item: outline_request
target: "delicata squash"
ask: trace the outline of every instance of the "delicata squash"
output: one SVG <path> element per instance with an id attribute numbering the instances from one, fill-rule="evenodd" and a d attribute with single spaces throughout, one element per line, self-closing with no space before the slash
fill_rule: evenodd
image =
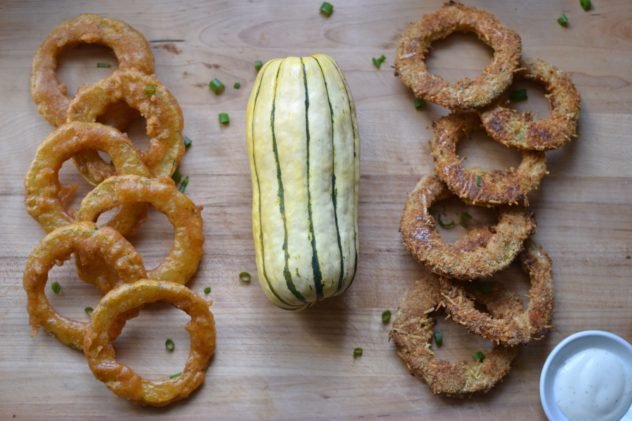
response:
<path id="1" fill-rule="evenodd" d="M 252 90 L 247 109 L 247 141 L 253 193 L 252 219 L 259 282 L 266 295 L 275 305 L 288 310 L 303 309 L 320 300 L 344 292 L 353 281 L 357 267 L 358 253 L 357 216 L 359 169 L 359 138 L 354 105 L 342 73 L 333 59 L 324 55 L 269 60 L 261 69 Z"/>

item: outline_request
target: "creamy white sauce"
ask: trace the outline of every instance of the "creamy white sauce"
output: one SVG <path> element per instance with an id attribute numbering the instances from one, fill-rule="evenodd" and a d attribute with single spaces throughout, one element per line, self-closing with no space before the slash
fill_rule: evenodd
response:
<path id="1" fill-rule="evenodd" d="M 557 372 L 554 381 L 554 394 L 556 403 L 565 416 L 571 421 L 595 420 L 606 421 L 619 421 L 626 413 L 632 403 L 632 374 L 618 355 L 605 349 L 589 348 L 578 353 L 569 358 Z"/>

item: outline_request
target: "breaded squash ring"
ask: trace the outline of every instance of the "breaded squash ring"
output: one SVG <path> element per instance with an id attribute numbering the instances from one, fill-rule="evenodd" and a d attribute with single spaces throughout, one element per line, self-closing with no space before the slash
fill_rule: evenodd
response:
<path id="1" fill-rule="evenodd" d="M 491 351 L 486 353 L 483 361 L 450 361 L 437 359 L 431 348 L 434 323 L 432 315 L 440 306 L 441 297 L 437 278 L 430 274 L 418 281 L 411 287 L 400 305 L 389 337 L 395 344 L 398 354 L 412 374 L 424 380 L 428 385 L 433 393 L 455 397 L 466 397 L 476 393 L 486 393 L 509 373 L 511 363 L 519 351 L 518 347 L 510 348 L 495 346 Z"/>
<path id="2" fill-rule="evenodd" d="M 457 110 L 478 108 L 489 104 L 503 92 L 512 82 L 513 73 L 517 70 L 521 53 L 521 40 L 518 34 L 504 26 L 491 13 L 455 2 L 449 2 L 437 11 L 423 16 L 420 21 L 410 24 L 405 30 L 401 37 L 395 60 L 396 72 L 403 83 L 412 90 L 415 96 L 438 104 L 448 108 Z M 494 51 L 493 60 L 476 79 L 466 78 L 454 83 L 449 83 L 438 75 L 430 74 L 424 61 L 433 42 L 445 38 L 455 32 L 474 32 L 480 40 L 490 46 Z"/>
<path id="3" fill-rule="evenodd" d="M 210 359 L 214 352 L 216 339 L 214 318 L 209 308 L 211 304 L 184 286 L 169 282 L 159 282 L 144 279 L 131 284 L 122 285 L 105 295 L 94 310 L 89 324 L 86 329 L 83 349 L 91 370 L 97 379 L 105 383 L 108 388 L 117 395 L 141 404 L 160 407 L 187 397 L 203 383 Z M 142 378 L 131 369 L 116 360 L 116 351 L 112 344 L 116 337 L 111 335 L 112 327 L 128 314 L 147 304 L 156 302 L 167 302 L 186 312 L 192 318 L 185 326 L 190 335 L 190 352 L 183 371 L 175 377 L 158 381 L 150 381 Z"/>
<path id="4" fill-rule="evenodd" d="M 136 153 L 128 137 L 114 128 L 97 123 L 72 122 L 61 126 L 48 136 L 39 146 L 25 178 L 25 203 L 29 214 L 48 232 L 75 221 L 75 217 L 64 208 L 64 203 L 68 196 L 74 192 L 76 186 L 62 186 L 59 180 L 59 172 L 64 162 L 80 152 L 88 150 L 93 151 L 97 150 L 105 152 L 111 157 L 113 167 L 118 175 L 131 174 L 150 177 L 150 173 Z M 142 204 L 123 206 L 120 211 L 110 220 L 109 225 L 124 235 L 130 234 L 146 216 L 146 206 Z"/>
<path id="5" fill-rule="evenodd" d="M 488 277 L 509 265 L 522 248 L 524 240 L 534 231 L 535 225 L 532 217 L 526 210 L 519 208 L 506 208 L 499 211 L 498 224 L 485 231 L 479 228 L 472 231 L 454 244 L 445 243 L 436 229 L 436 221 L 429 211 L 433 203 L 450 197 L 450 192 L 436 176 L 424 176 L 407 199 L 400 224 L 400 229 L 404 244 L 416 260 L 426 265 L 434 273 L 448 277 L 466 280 Z"/>
<path id="6" fill-rule="evenodd" d="M 98 228 L 94 223 L 82 222 L 64 226 L 49 233 L 34 249 L 28 259 L 23 277 L 23 286 L 27 294 L 28 301 L 27 306 L 31 327 L 34 335 L 41 326 L 63 343 L 81 350 L 83 345 L 85 328 L 87 323 L 69 319 L 57 313 L 51 306 L 45 294 L 45 289 L 48 279 L 48 274 L 54 266 L 66 260 L 74 253 L 88 259 L 97 256 L 109 265 L 117 277 L 118 283 L 130 283 L 146 277 L 143 261 L 141 256 L 131 244 L 114 229 L 107 227 Z M 124 324 L 116 322 L 107 331 L 116 336 Z M 114 285 L 108 284 L 96 284 L 103 294 Z"/>
<path id="7" fill-rule="evenodd" d="M 543 84 L 546 90 L 546 98 L 550 101 L 551 111 L 549 118 L 534 120 L 532 113 L 524 113 L 498 104 L 480 113 L 482 123 L 490 137 L 506 146 L 515 147 L 522 150 L 535 150 L 542 151 L 555 149 L 561 146 L 576 136 L 578 122 L 580 111 L 580 97 L 569 75 L 556 68 L 540 60 L 525 60 L 522 64 L 517 76 Z"/>
<path id="8" fill-rule="evenodd" d="M 68 110 L 68 122 L 75 121 L 95 122 L 110 105 L 123 100 L 132 108 L 138 111 L 146 120 L 147 134 L 151 141 L 146 151 L 137 150 L 137 152 L 154 177 L 171 176 L 177 168 L 185 150 L 182 134 L 183 124 L 182 112 L 176 100 L 163 84 L 159 82 L 155 75 L 147 75 L 134 70 L 115 71 L 111 76 L 81 90 L 72 101 Z M 89 183 L 96 185 L 114 173 L 112 166 L 106 163 L 93 151 L 85 151 L 75 156 L 75 162 L 79 171 Z"/>
<path id="9" fill-rule="evenodd" d="M 64 21 L 55 27 L 40 46 L 35 54 L 32 65 L 31 88 L 32 97 L 40 114 L 53 126 L 59 126 L 65 123 L 67 118 L 67 111 L 71 100 L 68 96 L 66 86 L 56 77 L 57 57 L 63 50 L 81 43 L 104 45 L 112 49 L 118 61 L 119 70 L 133 69 L 148 74 L 153 73 L 154 65 L 154 58 L 149 45 L 143 35 L 125 23 L 121 21 L 92 14 L 83 14 Z M 120 120 L 125 111 L 119 110 L 112 113 Z"/>
<path id="10" fill-rule="evenodd" d="M 521 304 L 518 311 L 505 314 L 501 317 L 496 317 L 478 310 L 475 305 L 475 301 L 481 302 L 490 309 L 495 305 L 515 299 L 511 293 L 494 291 L 492 294 L 478 293 L 473 294 L 455 281 L 445 278 L 440 280 L 442 298 L 448 315 L 456 322 L 464 326 L 472 332 L 498 344 L 513 346 L 543 338 L 545 333 L 550 327 L 553 309 L 553 290 L 551 270 L 551 260 L 539 245 L 530 242 L 519 256 L 523 269 L 528 273 L 531 284 L 529 291 L 529 301 L 526 310 Z"/>
<path id="11" fill-rule="evenodd" d="M 467 204 L 488 206 L 505 205 L 528 205 L 528 199 L 527 194 L 538 187 L 541 180 L 547 173 L 545 156 L 543 152 L 522 151 L 522 160 L 518 168 L 511 168 L 504 170 L 487 171 L 479 168 L 466 169 L 456 151 L 458 142 L 464 139 L 470 133 L 481 128 L 479 117 L 472 113 L 454 113 L 440 119 L 433 124 L 434 133 L 430 143 L 432 156 L 436 165 L 436 172 L 439 178 L 444 181 L 450 190 Z"/>

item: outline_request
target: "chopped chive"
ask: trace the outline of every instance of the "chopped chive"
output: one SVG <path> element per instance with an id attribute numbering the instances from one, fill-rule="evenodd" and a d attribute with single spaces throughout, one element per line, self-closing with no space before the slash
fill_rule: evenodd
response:
<path id="1" fill-rule="evenodd" d="M 220 124 L 225 126 L 230 124 L 230 118 L 228 113 L 220 113 L 218 116 L 219 122 Z"/>
<path id="2" fill-rule="evenodd" d="M 180 372 L 178 373 L 176 373 L 169 376 L 170 379 L 174 379 L 178 377 L 183 373 Z"/>
<path id="3" fill-rule="evenodd" d="M 481 187 L 482 177 L 480 175 L 476 175 L 475 182 L 477 187 Z"/>
<path id="4" fill-rule="evenodd" d="M 204 288 L 204 294 L 207 295 L 211 293 L 211 287 L 208 287 Z"/>
<path id="5" fill-rule="evenodd" d="M 438 330 L 435 330 L 433 334 L 433 337 L 434 341 L 437 346 L 437 347 L 441 347 L 443 344 L 443 339 L 442 332 Z"/>
<path id="6" fill-rule="evenodd" d="M 59 294 L 61 290 L 61 285 L 56 281 L 55 281 L 51 284 L 51 288 L 52 290 L 55 294 Z"/>
<path id="7" fill-rule="evenodd" d="M 240 272 L 239 277 L 240 281 L 246 283 L 250 283 L 251 281 L 251 275 L 247 272 Z"/>
<path id="8" fill-rule="evenodd" d="M 415 108 L 418 110 L 425 108 L 426 104 L 426 101 L 423 99 L 418 99 L 420 98 L 416 99 L 415 100 Z"/>
<path id="9" fill-rule="evenodd" d="M 363 349 L 360 347 L 355 347 L 353 351 L 353 358 L 356 359 L 360 358 L 363 354 Z"/>
<path id="10" fill-rule="evenodd" d="M 470 223 L 473 218 L 468 212 L 463 212 L 460 214 L 459 223 L 463 228 L 468 228 Z"/>
<path id="11" fill-rule="evenodd" d="M 240 89 L 241 85 L 239 82 L 235 82 L 233 85 L 233 88 L 236 89 Z"/>
<path id="12" fill-rule="evenodd" d="M 385 324 L 389 323 L 391 318 L 391 311 L 389 310 L 384 310 L 382 313 L 382 322 Z"/>
<path id="13" fill-rule="evenodd" d="M 176 168 L 176 169 L 172 176 L 172 180 L 177 184 L 181 182 L 182 176 L 180 172 L 179 173 L 179 168 Z"/>
<path id="14" fill-rule="evenodd" d="M 217 95 L 219 95 L 223 93 L 225 88 L 224 84 L 218 79 L 214 79 L 209 82 L 209 89 L 215 93 Z"/>
<path id="15" fill-rule="evenodd" d="M 188 136 L 184 136 L 184 145 L 186 150 L 188 150 L 192 145 L 192 141 Z"/>
<path id="16" fill-rule="evenodd" d="M 165 347 L 168 352 L 173 352 L 175 349 L 175 344 L 173 340 L 169 338 L 165 341 Z"/>
<path id="17" fill-rule="evenodd" d="M 185 176 L 181 183 L 179 185 L 178 189 L 181 193 L 185 193 L 187 187 L 189 182 L 189 176 Z"/>
<path id="18" fill-rule="evenodd" d="M 446 229 L 450 229 L 456 226 L 456 224 L 454 221 L 444 222 L 442 219 L 442 218 L 441 214 L 438 214 L 437 217 L 438 222 L 441 227 L 442 228 Z"/>
<path id="19" fill-rule="evenodd" d="M 93 308 L 89 306 L 88 306 L 84 308 L 84 312 L 89 316 L 92 314 L 93 310 Z"/>
<path id="20" fill-rule="evenodd" d="M 332 15 L 334 7 L 331 3 L 327 2 L 323 2 L 320 7 L 320 14 L 326 17 L 330 17 Z"/>
<path id="21" fill-rule="evenodd" d="M 144 92 L 146 96 L 153 96 L 156 92 L 156 86 L 154 85 L 148 85 L 144 87 Z"/>
<path id="22" fill-rule="evenodd" d="M 563 27 L 568 27 L 569 22 L 568 17 L 564 14 L 562 14 L 558 17 L 557 22 Z"/>
<path id="23" fill-rule="evenodd" d="M 528 100 L 526 99 L 528 98 L 526 89 L 522 89 L 512 90 L 510 93 L 510 100 L 513 102 Z"/>
<path id="24" fill-rule="evenodd" d="M 473 361 L 481 362 L 482 363 L 484 361 L 485 357 L 484 353 L 480 351 L 478 351 L 472 354 Z"/>
<path id="25" fill-rule="evenodd" d="M 582 8 L 584 11 L 588 11 L 592 8 L 592 4 L 591 0 L 580 0 L 580 4 Z"/>
<path id="26" fill-rule="evenodd" d="M 97 68 L 109 68 L 113 67 L 109 63 L 97 62 L 96 65 Z"/>
<path id="27" fill-rule="evenodd" d="M 376 58 L 372 58 L 372 62 L 374 66 L 378 69 L 380 69 L 381 65 L 385 62 L 386 58 L 385 55 L 382 54 L 380 57 Z"/>
<path id="28" fill-rule="evenodd" d="M 263 66 L 263 62 L 260 60 L 256 60 L 254 64 L 256 71 L 259 72 Z"/>

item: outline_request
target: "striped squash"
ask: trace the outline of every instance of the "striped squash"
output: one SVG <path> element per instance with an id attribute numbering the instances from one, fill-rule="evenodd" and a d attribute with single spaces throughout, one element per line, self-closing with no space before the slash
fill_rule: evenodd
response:
<path id="1" fill-rule="evenodd" d="M 357 267 L 358 251 L 357 218 L 359 167 L 359 140 L 354 106 L 343 75 L 333 59 L 325 55 L 316 55 L 308 57 L 292 57 L 268 61 L 259 72 L 249 100 L 247 112 L 247 140 L 253 192 L 253 230 L 259 282 L 267 297 L 275 304 L 284 309 L 299 310 L 325 298 L 344 292 L 353 281 Z"/>

